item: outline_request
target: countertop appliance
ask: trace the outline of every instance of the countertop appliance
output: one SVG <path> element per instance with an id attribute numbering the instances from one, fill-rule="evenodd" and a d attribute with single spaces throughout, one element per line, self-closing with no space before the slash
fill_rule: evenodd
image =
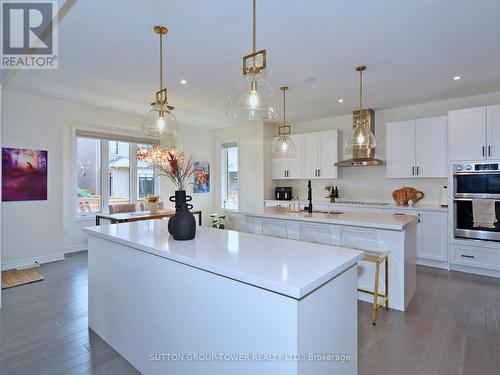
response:
<path id="1" fill-rule="evenodd" d="M 292 187 L 276 187 L 275 190 L 275 199 L 278 200 L 291 200 L 292 198 Z"/>
<path id="2" fill-rule="evenodd" d="M 454 235 L 458 238 L 463 238 L 496 241 L 500 241 L 500 222 L 495 223 L 493 228 L 474 227 L 472 201 L 477 199 L 486 200 L 491 200 L 495 202 L 495 207 L 496 217 L 500 219 L 500 162 L 489 162 L 491 163 L 479 162 L 478 163 L 456 164 L 453 165 L 453 175 Z"/>

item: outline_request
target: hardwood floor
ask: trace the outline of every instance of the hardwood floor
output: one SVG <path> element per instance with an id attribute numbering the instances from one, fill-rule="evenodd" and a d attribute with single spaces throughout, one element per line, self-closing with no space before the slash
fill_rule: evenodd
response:
<path id="1" fill-rule="evenodd" d="M 45 375 L 66 374 L 70 375 L 93 374 L 140 374 L 137 370 L 101 339 L 87 328 L 87 253 L 70 254 L 65 261 L 46 264 L 36 270 L 45 276 L 45 281 L 3 290 L 2 295 L 2 308 L 0 312 L 0 375 Z"/>
<path id="2" fill-rule="evenodd" d="M 451 272 L 425 267 L 417 267 L 417 291 L 405 313 L 392 310 L 381 310 L 378 316 L 377 326 L 373 327 L 370 323 L 370 305 L 359 302 L 359 374 L 434 374 L 500 374 L 500 279 L 480 276 L 457 272 Z"/>
<path id="3" fill-rule="evenodd" d="M 403 313 L 392 310 L 379 312 L 377 327 L 372 327 L 370 320 L 370 304 L 359 302 L 359 374 L 426 374 L 498 374 L 500 367 L 500 280 L 461 273 L 418 267 L 417 292 L 407 312 Z M 68 256 L 66 261 L 42 265 L 38 271 L 44 275 L 45 281 L 2 291 L 3 308 L 0 312 L 0 375 L 57 374 L 139 374 L 134 368 L 108 345 L 87 328 L 87 253 L 76 253 Z"/>

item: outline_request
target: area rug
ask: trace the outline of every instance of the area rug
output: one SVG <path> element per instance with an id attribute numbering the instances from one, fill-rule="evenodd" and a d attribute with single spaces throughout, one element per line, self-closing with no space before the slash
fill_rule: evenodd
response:
<path id="1" fill-rule="evenodd" d="M 5 289 L 35 282 L 43 280 L 44 278 L 42 275 L 32 269 L 24 269 L 22 270 L 16 270 L 6 271 L 2 272 L 2 289 Z"/>

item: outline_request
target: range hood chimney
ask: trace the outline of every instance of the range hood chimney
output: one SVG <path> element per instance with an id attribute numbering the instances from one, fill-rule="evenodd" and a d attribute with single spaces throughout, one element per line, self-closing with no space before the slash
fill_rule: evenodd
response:
<path id="1" fill-rule="evenodd" d="M 375 147 L 371 148 L 366 148 L 362 149 L 355 147 L 351 145 L 352 149 L 352 158 L 335 163 L 335 166 L 342 167 L 374 166 L 381 166 L 386 164 L 385 161 L 375 158 Z M 359 110 L 353 112 L 353 123 L 356 124 L 360 121 L 360 116 L 364 116 L 365 125 L 371 130 L 372 134 L 375 134 L 375 125 L 374 121 L 375 115 L 373 109 L 366 109 L 361 111 L 361 114 Z M 353 129 L 357 126 L 353 125 Z"/>
<path id="2" fill-rule="evenodd" d="M 349 136 L 346 142 L 346 148 L 351 147 L 353 158 L 336 163 L 335 166 L 342 167 L 371 166 L 378 166 L 385 165 L 385 161 L 380 160 L 375 158 L 375 150 L 376 140 L 374 135 L 375 133 L 375 115 L 373 109 L 363 109 L 363 79 L 362 81 L 363 73 L 367 68 L 366 66 L 359 66 L 355 69 L 360 75 L 360 109 L 353 112 L 353 131 L 351 136 Z"/>

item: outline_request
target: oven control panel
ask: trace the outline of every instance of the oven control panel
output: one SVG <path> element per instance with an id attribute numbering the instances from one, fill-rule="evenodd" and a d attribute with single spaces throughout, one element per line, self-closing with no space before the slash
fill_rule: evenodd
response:
<path id="1" fill-rule="evenodd" d="M 499 164 L 497 163 L 472 163 L 470 164 L 455 164 L 453 165 L 453 169 L 454 173 L 461 173 L 465 172 L 474 173 L 482 173 L 495 172 L 499 172 Z"/>

